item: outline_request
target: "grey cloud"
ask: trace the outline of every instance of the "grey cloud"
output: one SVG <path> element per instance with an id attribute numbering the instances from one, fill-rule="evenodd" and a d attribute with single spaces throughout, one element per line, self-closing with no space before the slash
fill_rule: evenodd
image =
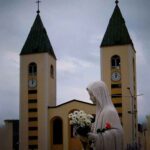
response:
<path id="1" fill-rule="evenodd" d="M 82 94 L 78 91 L 83 91 L 90 81 L 100 78 L 100 69 L 99 46 L 107 26 L 115 5 L 114 1 L 98 0 L 80 0 L 76 1 L 72 0 L 46 0 L 41 2 L 40 8 L 41 12 L 40 14 L 48 34 L 53 47 L 58 59 L 64 59 L 67 57 L 74 57 L 80 60 L 93 63 L 96 67 L 78 69 L 72 74 L 66 74 L 63 72 L 58 71 L 58 80 L 57 84 L 58 90 L 58 103 L 61 103 L 65 100 L 69 100 L 73 98 L 80 98 L 80 96 L 74 94 Z M 35 18 L 37 8 L 34 1 L 14 0 L 13 1 L 7 0 L 0 0 L 0 18 L 1 22 L 0 27 L 0 51 L 3 52 L 0 56 L 0 68 L 3 70 L 0 76 L 0 82 L 4 84 L 0 86 L 0 119 L 12 117 L 10 112 L 12 112 L 13 116 L 18 116 L 19 88 L 19 61 L 18 65 L 11 59 L 3 58 L 7 51 L 11 51 L 19 54 L 24 43 Z M 150 36 L 150 29 L 149 8 L 150 4 L 149 0 L 128 0 L 124 1 L 120 1 L 119 5 L 126 22 L 129 31 L 137 51 L 137 54 L 140 50 L 144 54 L 144 58 L 148 65 L 150 62 L 149 58 L 150 54 L 149 50 L 150 48 L 149 42 Z M 149 80 L 149 75 L 148 66 L 140 66 L 137 61 L 138 87 L 139 91 L 144 92 L 144 105 L 139 107 L 145 107 L 146 113 L 150 113 L 149 109 L 146 104 L 149 104 L 148 99 L 149 97 L 148 92 L 150 89 L 147 83 Z M 10 87 L 5 85 L 4 81 L 8 82 L 12 79 Z M 139 116 L 144 116 L 140 108 Z M 72 89 L 68 95 L 69 86 Z M 81 76 L 84 76 L 83 81 L 81 81 Z M 9 107 L 10 102 L 15 102 L 10 106 Z M 62 92 L 60 91 L 63 89 L 67 89 Z M 141 47 L 138 47 L 140 42 Z M 7 71 L 4 70 L 7 66 Z M 81 98 L 85 95 L 84 93 Z"/>

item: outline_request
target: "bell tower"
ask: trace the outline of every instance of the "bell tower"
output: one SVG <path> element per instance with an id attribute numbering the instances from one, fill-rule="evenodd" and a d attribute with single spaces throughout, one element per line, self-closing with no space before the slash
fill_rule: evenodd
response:
<path id="1" fill-rule="evenodd" d="M 124 145 L 127 149 L 131 147 L 137 143 L 137 131 L 138 127 L 137 120 L 137 110 L 136 87 L 136 52 L 134 48 L 134 46 L 129 34 L 126 26 L 125 21 L 121 13 L 120 9 L 118 5 L 118 0 L 116 0 L 116 5 L 114 9 L 113 13 L 111 17 L 102 41 L 100 46 L 101 60 L 101 77 L 102 79 L 107 85 L 111 94 L 112 101 L 118 112 L 124 131 Z"/>
<path id="2" fill-rule="evenodd" d="M 39 0 L 38 2 L 38 9 L 36 18 L 32 26 L 28 36 L 20 54 L 20 145 L 20 150 L 31 150 L 35 149 L 42 150 L 47 150 L 48 148 L 48 110 L 48 106 L 56 106 L 56 58 L 45 28 L 44 27 L 40 16 L 39 5 Z"/>

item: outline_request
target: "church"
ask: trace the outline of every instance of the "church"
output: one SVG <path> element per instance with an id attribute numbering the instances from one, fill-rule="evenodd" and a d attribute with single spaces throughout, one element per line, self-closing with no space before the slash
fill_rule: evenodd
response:
<path id="1" fill-rule="evenodd" d="M 56 105 L 56 89 L 57 57 L 48 37 L 47 33 L 40 16 L 40 11 L 38 10 L 35 20 L 33 24 L 23 47 L 20 53 L 20 107 L 19 130 L 19 150 L 24 150 L 83 150 L 80 142 L 77 138 L 73 136 L 73 130 L 69 123 L 68 114 L 76 110 L 83 110 L 87 113 L 91 114 L 95 114 L 95 105 L 78 100 L 75 99 L 67 102 L 60 105 Z M 136 52 L 134 48 L 134 45 L 130 36 L 123 17 L 119 7 L 118 1 L 116 0 L 114 9 L 102 41 L 100 45 L 101 75 L 101 79 L 106 83 L 111 94 L 112 101 L 118 112 L 124 131 L 124 145 L 125 149 L 130 149 L 134 145 L 138 144 L 137 104 L 136 93 Z"/>

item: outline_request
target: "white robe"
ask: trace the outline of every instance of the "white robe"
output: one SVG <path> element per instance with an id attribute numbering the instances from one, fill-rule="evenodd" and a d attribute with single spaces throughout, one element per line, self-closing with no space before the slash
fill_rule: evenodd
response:
<path id="1" fill-rule="evenodd" d="M 112 103 L 108 90 L 104 82 L 100 81 L 98 81 L 89 85 L 87 89 L 92 93 L 96 101 L 96 117 L 95 122 L 94 129 L 92 133 L 89 133 L 89 139 L 94 141 L 94 149 L 97 150 L 123 150 L 123 131 L 118 114 L 113 104 Z M 110 123 L 111 127 L 112 128 L 105 131 L 102 133 L 97 133 L 97 129 L 104 129 L 106 124 L 106 123 Z"/>

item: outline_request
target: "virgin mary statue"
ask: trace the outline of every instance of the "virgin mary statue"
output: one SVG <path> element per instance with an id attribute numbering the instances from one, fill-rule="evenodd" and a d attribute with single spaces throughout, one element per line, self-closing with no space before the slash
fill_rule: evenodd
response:
<path id="1" fill-rule="evenodd" d="M 92 132 L 88 133 L 88 140 L 93 142 L 92 143 L 91 146 L 93 146 L 93 149 L 96 150 L 123 150 L 123 131 L 118 114 L 112 102 L 107 88 L 104 82 L 100 81 L 98 81 L 91 84 L 87 87 L 87 90 L 93 103 L 97 104 L 96 105 L 96 117 Z"/>

